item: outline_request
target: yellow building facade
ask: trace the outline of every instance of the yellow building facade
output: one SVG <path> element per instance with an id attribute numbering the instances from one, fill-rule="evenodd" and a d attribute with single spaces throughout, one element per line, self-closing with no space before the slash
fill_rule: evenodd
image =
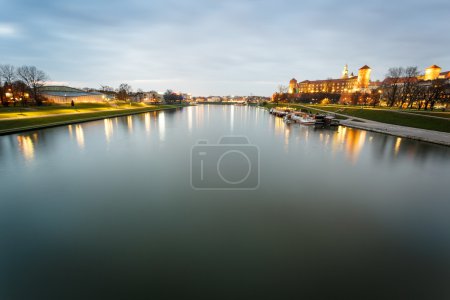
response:
<path id="1" fill-rule="evenodd" d="M 306 80 L 298 83 L 296 79 L 291 79 L 289 86 L 289 93 L 292 94 L 315 93 L 321 93 L 350 94 L 358 91 L 362 91 L 369 88 L 370 83 L 371 69 L 370 67 L 366 65 L 360 68 L 356 77 L 354 74 L 348 75 L 348 66 L 346 65 L 343 70 L 341 78 L 337 79 L 315 80 L 314 81 Z"/>

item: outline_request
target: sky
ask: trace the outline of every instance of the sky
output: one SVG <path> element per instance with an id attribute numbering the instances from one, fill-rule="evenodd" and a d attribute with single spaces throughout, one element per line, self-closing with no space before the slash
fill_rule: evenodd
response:
<path id="1" fill-rule="evenodd" d="M 198 96 L 221 95 L 271 95 L 280 84 L 287 85 L 290 79 L 309 80 L 339 77 L 345 63 L 353 73 L 366 64 L 372 68 L 372 79 L 383 79 L 389 68 L 399 66 L 418 66 L 421 71 L 434 63 L 450 71 L 450 0 L 391 0 L 387 1 L 325 0 L 153 0 L 149 1 L 83 0 L 72 1 L 52 0 L 0 0 L 0 64 L 34 65 L 48 74 L 53 84 L 98 88 L 103 84 L 117 88 L 120 83 L 128 83 L 135 89 L 164 91 L 168 89 L 189 93 Z"/>

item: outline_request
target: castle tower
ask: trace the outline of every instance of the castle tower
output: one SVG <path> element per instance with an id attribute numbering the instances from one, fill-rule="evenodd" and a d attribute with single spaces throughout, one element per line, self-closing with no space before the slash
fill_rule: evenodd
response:
<path id="1" fill-rule="evenodd" d="M 358 76 L 358 87 L 362 89 L 364 89 L 368 88 L 370 80 L 371 68 L 368 66 L 366 65 L 359 69 Z"/>
<path id="2" fill-rule="evenodd" d="M 436 65 L 433 65 L 429 67 L 425 70 L 425 75 L 424 80 L 434 80 L 438 78 L 441 72 L 441 68 L 440 67 Z"/>
<path id="3" fill-rule="evenodd" d="M 341 79 L 347 79 L 349 77 L 348 74 L 348 66 L 347 63 L 344 67 L 344 70 L 343 68 Z"/>
<path id="4" fill-rule="evenodd" d="M 294 77 L 292 80 L 291 78 L 289 85 L 289 89 L 288 93 L 291 94 L 296 94 L 298 92 L 298 88 L 297 81 Z"/>

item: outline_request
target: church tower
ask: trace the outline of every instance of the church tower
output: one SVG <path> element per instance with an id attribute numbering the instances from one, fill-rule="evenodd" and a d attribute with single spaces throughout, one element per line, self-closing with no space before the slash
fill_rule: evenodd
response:
<path id="1" fill-rule="evenodd" d="M 348 77 L 348 67 L 347 63 L 344 67 L 344 70 L 343 68 L 341 79 L 347 79 Z"/>

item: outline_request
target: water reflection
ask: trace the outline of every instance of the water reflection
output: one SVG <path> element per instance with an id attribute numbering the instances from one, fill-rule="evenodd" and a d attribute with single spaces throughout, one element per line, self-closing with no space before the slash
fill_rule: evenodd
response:
<path id="1" fill-rule="evenodd" d="M 396 140 L 395 147 L 395 154 L 397 157 L 398 152 L 399 152 L 402 140 L 399 136 Z"/>
<path id="2" fill-rule="evenodd" d="M 105 134 L 107 143 L 109 143 L 112 137 L 114 129 L 113 125 L 113 121 L 110 119 L 106 119 L 104 120 Z"/>
<path id="3" fill-rule="evenodd" d="M 166 129 L 165 118 L 165 114 L 164 112 L 160 112 L 158 116 L 158 122 L 159 136 L 161 141 L 164 141 L 165 139 Z"/>
<path id="4" fill-rule="evenodd" d="M 34 144 L 33 140 L 37 141 L 37 135 L 36 133 L 31 136 L 28 135 L 24 136 L 20 136 L 22 135 L 17 136 L 18 146 L 23 156 L 26 161 L 30 161 L 34 159 Z"/>
<path id="5" fill-rule="evenodd" d="M 150 113 L 146 113 L 145 116 L 145 128 L 147 133 L 150 133 L 151 129 L 151 120 Z"/>
<path id="6" fill-rule="evenodd" d="M 190 133 L 192 133 L 193 121 L 193 109 L 194 108 L 190 107 L 187 109 L 188 115 L 188 129 Z"/>
<path id="7" fill-rule="evenodd" d="M 84 149 L 85 145 L 84 133 L 83 128 L 81 125 L 76 125 L 75 128 L 76 140 L 78 145 L 80 149 Z"/>
<path id="8" fill-rule="evenodd" d="M 132 117 L 131 115 L 127 117 L 127 123 L 128 129 L 130 133 L 133 131 L 133 115 Z"/>
<path id="9" fill-rule="evenodd" d="M 234 118 L 235 106 L 233 105 L 231 105 L 230 110 L 230 127 L 232 133 L 234 130 Z"/>

